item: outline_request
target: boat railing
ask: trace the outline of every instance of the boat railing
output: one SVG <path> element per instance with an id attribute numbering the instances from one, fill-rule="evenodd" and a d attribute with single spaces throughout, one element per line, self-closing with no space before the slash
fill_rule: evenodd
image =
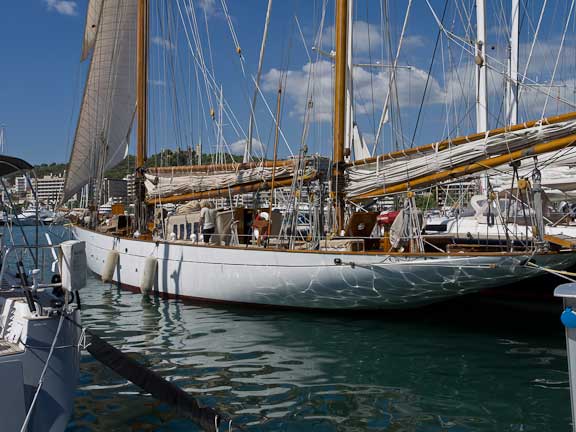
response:
<path id="1" fill-rule="evenodd" d="M 46 251 L 49 251 L 53 259 L 52 262 L 52 273 L 54 273 L 54 264 L 58 262 L 58 250 L 60 250 L 60 245 L 52 245 L 48 244 L 38 245 L 17 245 L 3 246 L 1 251 L 2 259 L 2 264 L 0 270 L 0 283 L 4 280 L 11 256 L 19 252 L 30 252 L 32 255 L 32 249 L 36 251 L 36 257 L 32 256 L 34 270 L 38 269 L 39 271 L 34 275 L 40 283 L 39 287 L 43 288 L 60 286 L 60 283 L 44 283 L 46 267 Z M 21 255 L 16 265 L 19 266 L 22 261 L 23 255 Z M 22 262 L 22 267 L 21 271 L 24 271 Z"/>

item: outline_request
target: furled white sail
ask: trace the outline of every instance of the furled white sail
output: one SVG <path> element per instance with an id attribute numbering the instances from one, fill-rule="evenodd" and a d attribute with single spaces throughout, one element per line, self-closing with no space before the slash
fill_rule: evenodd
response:
<path id="1" fill-rule="evenodd" d="M 95 44 L 97 31 L 102 9 L 103 0 L 90 0 L 87 10 L 85 28 L 81 60 L 83 61 L 88 58 Z"/>
<path id="2" fill-rule="evenodd" d="M 137 19 L 137 0 L 91 0 L 89 7 L 88 14 L 97 14 L 100 5 L 99 18 L 95 32 L 85 30 L 85 47 L 89 52 L 93 45 L 93 51 L 67 174 L 63 197 L 64 201 L 71 197 L 93 178 L 107 169 L 119 163 L 126 156 L 128 137 L 134 116 L 136 100 L 136 41 Z M 93 22 L 89 16 L 86 24 L 91 26 Z M 91 42 L 93 35 L 95 39 Z"/>
<path id="3" fill-rule="evenodd" d="M 367 164 L 352 166 L 346 169 L 347 180 L 346 191 L 349 198 L 378 190 L 384 187 L 406 182 L 441 171 L 472 163 L 495 156 L 526 148 L 532 145 L 566 137 L 576 134 L 576 119 L 564 122 L 533 127 L 511 132 L 506 132 L 456 146 L 451 146 L 444 150 L 427 153 L 401 156 L 391 159 L 380 160 Z M 535 156 L 527 152 L 525 158 Z"/>
<path id="4" fill-rule="evenodd" d="M 148 195 L 151 197 L 161 198 L 171 196 L 231 187 L 238 185 L 260 181 L 270 181 L 272 177 L 273 168 L 260 166 L 236 171 L 223 171 L 207 173 L 188 173 L 176 175 L 172 175 L 165 173 L 159 177 L 153 174 L 146 174 L 146 179 L 145 183 Z M 285 165 L 276 168 L 274 176 L 277 182 L 282 179 L 291 178 L 294 174 L 295 165 Z M 316 167 L 312 166 L 307 166 L 304 170 L 304 176 L 311 176 L 316 171 Z"/>

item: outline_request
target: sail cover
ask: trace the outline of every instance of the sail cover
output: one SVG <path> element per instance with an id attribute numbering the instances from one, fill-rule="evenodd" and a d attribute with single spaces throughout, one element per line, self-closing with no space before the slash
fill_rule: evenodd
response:
<path id="1" fill-rule="evenodd" d="M 119 163 L 126 156 L 129 134 L 135 112 L 136 96 L 136 58 L 137 0 L 92 0 L 89 5 L 86 25 L 91 27 L 96 22 L 96 27 L 85 31 L 84 50 L 93 50 L 80 112 L 63 195 L 64 202 L 70 198 L 99 173 Z M 93 18 L 99 15 L 99 19 Z"/>
<path id="2" fill-rule="evenodd" d="M 146 174 L 145 184 L 149 198 L 162 198 L 176 195 L 180 195 L 226 188 L 257 182 L 271 181 L 273 172 L 276 181 L 292 178 L 297 167 L 297 161 L 291 164 L 285 164 L 276 168 L 260 166 L 247 169 L 217 171 L 208 173 L 178 172 L 173 173 L 165 172 L 160 174 L 152 172 Z M 306 177 L 313 177 L 319 170 L 326 171 L 327 162 L 326 158 L 312 157 L 306 161 L 302 174 Z"/>
<path id="3" fill-rule="evenodd" d="M 564 122 L 535 126 L 512 132 L 506 132 L 456 146 L 450 146 L 444 150 L 432 151 L 422 154 L 420 153 L 392 158 L 383 158 L 371 163 L 347 167 L 346 172 L 347 179 L 346 190 L 347 197 L 351 198 L 384 190 L 388 187 L 408 182 L 436 173 L 469 164 L 529 147 L 535 144 L 547 142 L 576 134 L 576 119 Z M 524 157 L 532 157 L 535 155 L 527 154 Z"/>

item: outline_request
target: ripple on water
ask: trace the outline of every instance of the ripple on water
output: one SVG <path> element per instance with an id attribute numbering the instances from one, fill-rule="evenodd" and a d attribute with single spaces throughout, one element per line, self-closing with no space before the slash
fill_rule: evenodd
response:
<path id="1" fill-rule="evenodd" d="M 476 431 L 550 431 L 567 430 L 570 423 L 570 409 L 563 335 L 560 329 L 553 329 L 547 334 L 502 329 L 484 330 L 482 326 L 462 328 L 441 319 L 409 319 L 391 320 L 374 317 L 336 316 L 223 308 L 200 307 L 172 300 L 149 299 L 119 290 L 92 279 L 83 294 L 83 322 L 98 334 L 191 393 L 204 404 L 215 407 L 255 431 Z M 75 414 L 67 431 L 164 431 L 195 430 L 191 423 L 166 406 L 153 400 L 88 356 L 83 355 Z"/>

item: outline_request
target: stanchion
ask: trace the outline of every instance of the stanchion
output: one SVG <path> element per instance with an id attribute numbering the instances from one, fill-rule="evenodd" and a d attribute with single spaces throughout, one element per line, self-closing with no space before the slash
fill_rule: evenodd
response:
<path id="1" fill-rule="evenodd" d="M 575 413 L 576 415 L 576 283 L 571 283 L 558 286 L 554 291 L 554 295 L 563 299 L 564 306 L 564 310 L 561 315 L 561 320 L 565 327 L 567 353 L 570 388 L 570 392 L 572 419 L 572 431 L 576 432 Z"/>

